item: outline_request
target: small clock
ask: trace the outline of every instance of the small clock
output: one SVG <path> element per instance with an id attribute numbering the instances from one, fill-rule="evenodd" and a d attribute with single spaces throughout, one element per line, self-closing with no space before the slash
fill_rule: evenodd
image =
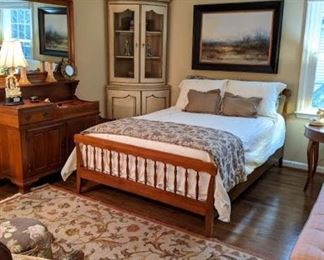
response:
<path id="1" fill-rule="evenodd" d="M 73 64 L 67 61 L 62 60 L 58 65 L 57 70 L 65 79 L 70 79 L 70 80 L 75 78 L 76 74 L 76 69 Z"/>

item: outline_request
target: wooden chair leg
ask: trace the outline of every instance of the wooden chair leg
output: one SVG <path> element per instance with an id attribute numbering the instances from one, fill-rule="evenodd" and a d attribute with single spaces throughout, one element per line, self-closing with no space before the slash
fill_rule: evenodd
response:
<path id="1" fill-rule="evenodd" d="M 213 233 L 214 219 L 214 210 L 213 208 L 207 212 L 206 216 L 205 217 L 205 235 L 208 237 L 212 237 Z"/>

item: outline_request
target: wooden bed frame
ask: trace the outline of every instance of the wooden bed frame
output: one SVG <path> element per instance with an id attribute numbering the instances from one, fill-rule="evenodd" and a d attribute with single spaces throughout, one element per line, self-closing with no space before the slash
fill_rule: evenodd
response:
<path id="1" fill-rule="evenodd" d="M 215 178 L 217 172 L 217 168 L 214 164 L 191 158 L 167 153 L 150 149 L 146 149 L 135 146 L 97 138 L 85 135 L 79 134 L 74 137 L 76 145 L 77 155 L 77 193 L 81 193 L 81 180 L 87 180 L 102 184 L 161 202 L 195 213 L 205 218 L 205 226 L 204 230 L 206 236 L 212 236 L 213 232 L 214 216 L 214 200 Z M 254 170 L 248 177 L 248 181 L 237 185 L 229 193 L 231 200 L 235 199 L 276 162 L 282 165 L 283 151 L 283 147 L 275 152 L 268 160 L 268 161 Z M 101 161 L 100 165 L 103 165 L 103 156 L 105 150 L 112 151 L 117 155 L 117 168 L 118 176 L 115 176 L 101 172 L 96 166 L 100 163 L 96 161 L 95 150 L 101 152 Z M 166 171 L 167 165 L 172 165 L 174 168 L 181 167 L 185 169 L 184 195 L 177 194 L 177 178 L 175 178 L 173 191 L 167 190 L 167 184 Z M 200 172 L 204 172 L 210 175 L 208 187 L 207 199 L 204 201 L 198 199 Z M 80 145 L 84 147 L 88 157 L 89 147 L 94 147 L 97 149 L 92 149 L 94 158 L 93 162 L 94 166 L 90 169 L 83 162 Z M 188 170 L 194 170 L 196 174 L 195 198 L 189 197 L 188 186 Z M 286 116 L 287 104 L 287 99 L 290 95 L 290 90 L 286 89 L 281 96 L 279 102 L 278 112 Z M 164 174 L 163 187 L 157 188 L 157 163 L 164 165 Z M 146 185 L 148 181 L 147 162 L 151 160 L 154 164 L 153 171 L 154 181 L 153 185 Z M 139 158 L 144 159 L 144 183 L 139 181 L 139 174 L 137 169 L 139 164 Z M 120 178 L 120 169 L 122 154 L 126 156 L 126 178 Z M 130 157 L 135 158 L 135 180 L 130 178 L 129 173 L 129 165 Z M 112 162 L 109 166 L 109 172 L 112 172 Z M 177 177 L 177 170 L 173 172 Z M 111 156 L 111 151 L 108 155 Z"/>

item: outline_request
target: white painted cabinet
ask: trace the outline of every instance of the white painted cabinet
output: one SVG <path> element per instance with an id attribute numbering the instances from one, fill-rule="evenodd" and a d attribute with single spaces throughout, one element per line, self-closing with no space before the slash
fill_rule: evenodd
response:
<path id="1" fill-rule="evenodd" d="M 166 58 L 168 7 L 168 0 L 154 1 L 130 1 L 110 0 L 108 3 L 108 27 L 109 49 L 109 80 L 107 88 L 107 103 L 108 116 L 110 119 L 143 114 L 166 108 L 169 106 L 169 88 L 166 83 Z M 132 107 L 135 101 L 131 97 L 139 97 L 139 107 L 135 111 Z"/>

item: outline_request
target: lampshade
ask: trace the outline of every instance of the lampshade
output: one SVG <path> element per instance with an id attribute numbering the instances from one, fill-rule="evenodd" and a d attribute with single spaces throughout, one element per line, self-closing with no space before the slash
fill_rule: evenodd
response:
<path id="1" fill-rule="evenodd" d="M 9 41 L 4 40 L 0 52 L 0 67 L 8 68 L 17 67 L 27 67 L 28 64 L 24 56 L 22 49 L 21 43 L 20 41 L 12 40 L 7 40 Z"/>

